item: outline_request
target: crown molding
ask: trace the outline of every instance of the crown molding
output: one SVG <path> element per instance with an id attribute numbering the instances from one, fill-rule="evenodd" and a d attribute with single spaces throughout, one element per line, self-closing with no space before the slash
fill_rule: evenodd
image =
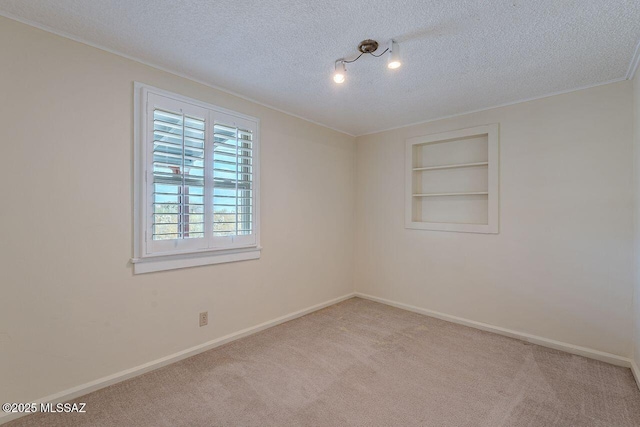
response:
<path id="1" fill-rule="evenodd" d="M 285 110 L 279 108 L 216 85 L 210 82 L 205 81 L 183 73 L 124 53 L 86 40 L 71 34 L 48 26 L 43 24 L 20 17 L 4 11 L 0 10 L 0 16 L 4 17 L 58 36 L 104 51 L 159 70 L 203 85 L 216 90 L 287 115 L 300 119 L 305 121 L 346 135 L 352 137 L 357 136 L 348 132 Z"/>
<path id="2" fill-rule="evenodd" d="M 555 96 L 583 90 L 620 82 L 628 80 L 624 77 L 607 81 L 565 90 L 515 101 L 468 111 L 439 117 L 435 118 L 398 126 L 383 129 L 356 135 L 356 137 L 361 137 L 409 127 L 457 117 L 495 109 L 519 104 L 542 99 Z"/>
<path id="3" fill-rule="evenodd" d="M 639 40 L 637 45 L 633 56 L 631 60 L 629 68 L 626 75 L 626 79 L 629 80 L 633 80 L 636 72 L 640 63 L 640 40 Z"/>
<path id="4" fill-rule="evenodd" d="M 363 133 L 351 133 L 314 120 L 279 108 L 216 85 L 210 82 L 198 79 L 183 73 L 121 52 L 86 40 L 71 34 L 28 19 L 0 10 L 0 16 L 56 35 L 133 61 L 203 85 L 216 90 L 273 110 L 308 122 L 355 138 L 437 121 L 504 107 L 586 89 L 627 80 L 632 80 L 640 64 L 640 40 L 637 45 L 625 77 L 556 92 L 482 108 L 438 117 Z"/>

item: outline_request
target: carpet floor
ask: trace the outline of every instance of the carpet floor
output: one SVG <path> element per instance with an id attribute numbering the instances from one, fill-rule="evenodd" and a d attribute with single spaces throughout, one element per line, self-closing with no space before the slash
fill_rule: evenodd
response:
<path id="1" fill-rule="evenodd" d="M 629 369 L 623 368 L 443 321 L 358 298 L 354 298 L 330 307 L 143 375 L 78 398 L 75 402 L 86 402 L 86 414 L 36 414 L 16 420 L 7 426 L 390 426 L 607 426 L 640 426 L 640 394 Z"/>

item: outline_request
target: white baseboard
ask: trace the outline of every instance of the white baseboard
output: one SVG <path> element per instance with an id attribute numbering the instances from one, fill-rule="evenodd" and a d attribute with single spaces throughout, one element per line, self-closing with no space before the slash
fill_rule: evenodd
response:
<path id="1" fill-rule="evenodd" d="M 239 331 L 173 354 L 87 383 L 35 400 L 28 403 L 54 403 L 65 402 L 114 384 L 151 371 L 187 358 L 230 342 L 256 333 L 275 326 L 354 297 L 354 292 L 280 317 Z M 12 413 L 0 413 L 0 425 L 28 414 Z"/>
<path id="2" fill-rule="evenodd" d="M 562 342 L 504 328 L 466 319 L 410 305 L 389 300 L 362 293 L 356 292 L 355 296 L 377 302 L 447 321 L 517 339 L 546 347 L 555 349 L 597 360 L 623 367 L 632 368 L 632 363 L 631 359 L 605 352 Z M 634 373 L 637 382 L 639 377 L 640 371 Z"/>
<path id="3" fill-rule="evenodd" d="M 636 361 L 632 359 L 631 362 L 631 369 L 636 382 L 636 384 L 640 390 L 640 371 L 638 365 L 634 362 Z"/>
<path id="4" fill-rule="evenodd" d="M 524 333 L 446 314 L 365 294 L 356 292 L 307 308 L 219 338 L 165 357 L 59 392 L 33 401 L 38 404 L 43 403 L 56 403 L 68 401 L 100 389 L 176 362 L 217 347 L 232 341 L 245 337 L 354 297 L 359 297 L 447 321 L 502 335 L 547 347 L 621 366 L 630 368 L 640 389 L 640 369 L 633 360 L 612 354 Z M 28 414 L 0 413 L 0 425 Z"/>

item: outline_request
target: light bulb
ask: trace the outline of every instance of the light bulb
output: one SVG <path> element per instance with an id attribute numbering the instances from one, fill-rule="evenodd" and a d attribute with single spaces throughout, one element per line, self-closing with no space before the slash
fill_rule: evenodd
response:
<path id="1" fill-rule="evenodd" d="M 333 77 L 334 82 L 340 84 L 344 82 L 345 81 L 346 69 L 345 65 L 343 61 L 336 61 L 335 65 L 335 69 Z"/>
<path id="2" fill-rule="evenodd" d="M 388 60 L 388 68 L 393 69 L 398 69 L 401 65 L 399 46 L 397 43 L 392 40 L 390 43 L 389 48 L 390 54 Z"/>

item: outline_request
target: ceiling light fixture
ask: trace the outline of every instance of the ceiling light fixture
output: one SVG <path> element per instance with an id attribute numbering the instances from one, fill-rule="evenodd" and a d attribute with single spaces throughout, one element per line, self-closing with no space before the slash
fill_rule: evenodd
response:
<path id="1" fill-rule="evenodd" d="M 357 57 L 352 60 L 347 60 L 343 58 L 335 61 L 333 79 L 335 83 L 342 84 L 346 78 L 346 64 L 356 62 L 362 55 L 367 54 L 376 57 L 380 57 L 389 51 L 390 55 L 388 61 L 388 68 L 393 69 L 398 69 L 401 65 L 399 46 L 394 40 L 390 40 L 387 48 L 381 54 L 377 55 L 373 53 L 378 49 L 379 45 L 377 41 L 368 39 L 361 42 L 358 46 L 360 53 Z"/>
<path id="2" fill-rule="evenodd" d="M 345 81 L 346 71 L 346 67 L 344 61 L 345 60 L 339 60 L 335 62 L 334 70 L 335 69 L 333 78 L 336 83 L 340 84 L 344 82 Z"/>
<path id="3" fill-rule="evenodd" d="M 393 69 L 398 69 L 401 65 L 399 46 L 397 42 L 391 40 L 389 43 L 389 50 L 390 54 L 388 60 L 388 68 Z"/>

